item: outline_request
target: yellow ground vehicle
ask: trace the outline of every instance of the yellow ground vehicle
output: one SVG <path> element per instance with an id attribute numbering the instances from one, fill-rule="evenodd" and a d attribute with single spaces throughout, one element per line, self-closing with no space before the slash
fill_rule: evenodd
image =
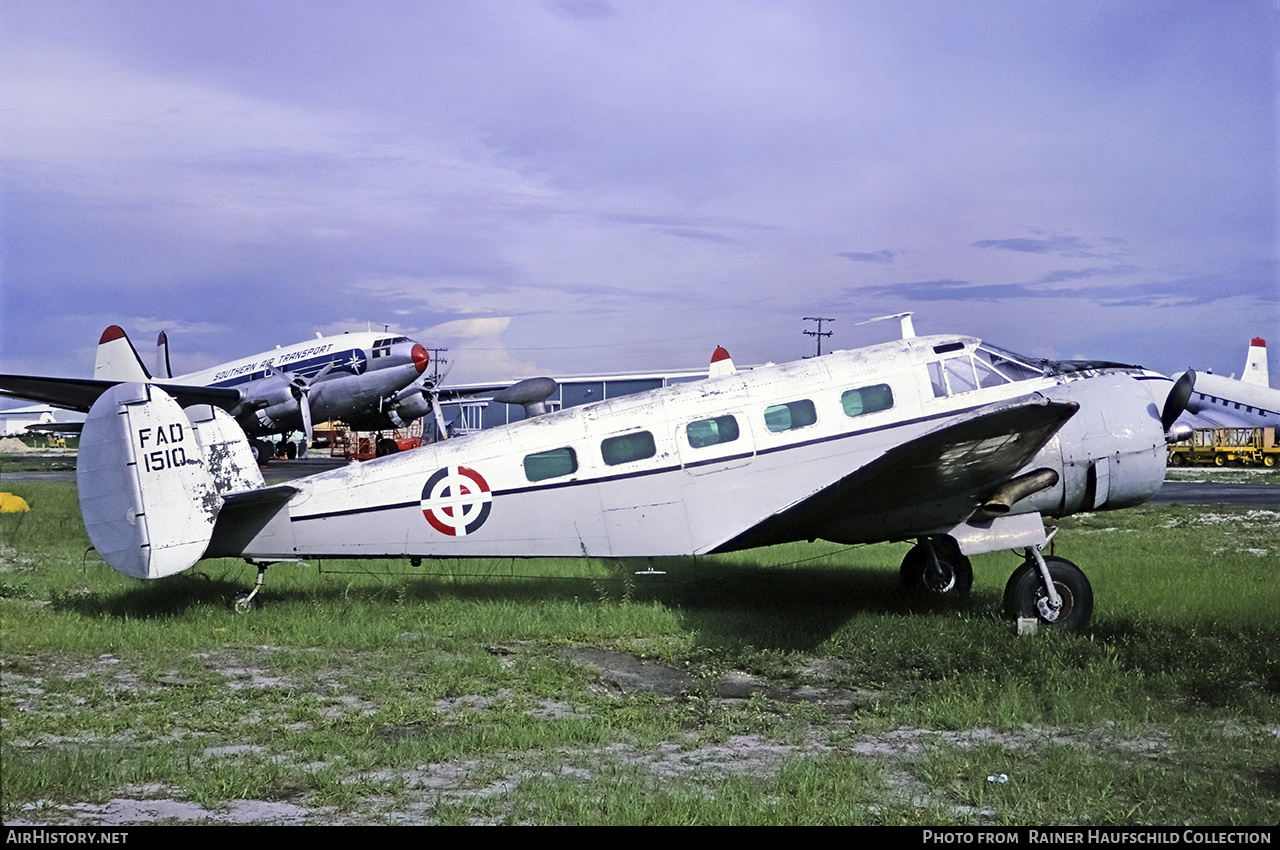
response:
<path id="1" fill-rule="evenodd" d="M 1231 463 L 1252 464 L 1257 463 L 1269 468 L 1275 466 L 1280 455 L 1280 448 L 1276 439 L 1276 427 L 1262 428 L 1240 428 L 1196 429 L 1190 440 L 1175 444 L 1169 448 L 1169 465 L 1174 466 L 1197 464 L 1210 464 L 1221 467 Z"/>

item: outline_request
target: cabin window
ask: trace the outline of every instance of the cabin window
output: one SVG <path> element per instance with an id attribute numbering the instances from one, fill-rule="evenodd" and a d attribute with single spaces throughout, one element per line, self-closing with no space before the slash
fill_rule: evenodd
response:
<path id="1" fill-rule="evenodd" d="M 846 391 L 841 398 L 843 410 L 847 416 L 854 417 L 893 408 L 893 399 L 892 392 L 889 386 L 884 383 L 879 385 Z"/>
<path id="2" fill-rule="evenodd" d="M 765 423 L 769 431 L 777 433 L 813 425 L 817 420 L 815 404 L 809 400 L 800 400 L 788 403 L 770 406 L 764 412 Z"/>
<path id="3" fill-rule="evenodd" d="M 739 438 L 740 432 L 735 417 L 731 415 L 725 415 L 710 419 L 700 420 L 689 423 L 686 427 L 686 437 L 691 447 L 696 448 L 702 448 L 713 445 L 735 441 Z"/>
<path id="4" fill-rule="evenodd" d="M 524 459 L 524 468 L 527 479 L 532 482 L 567 475 L 576 471 L 578 467 L 575 451 L 569 447 L 565 447 L 528 455 Z"/>
<path id="5" fill-rule="evenodd" d="M 648 430 L 609 438 L 602 441 L 601 449 L 604 462 L 608 465 L 616 465 L 649 458 L 656 454 L 656 445 L 652 434 Z"/>

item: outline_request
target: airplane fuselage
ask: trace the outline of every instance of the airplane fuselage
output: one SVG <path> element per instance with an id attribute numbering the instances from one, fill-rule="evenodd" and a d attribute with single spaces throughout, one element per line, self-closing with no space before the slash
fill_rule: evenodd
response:
<path id="1" fill-rule="evenodd" d="M 637 556 L 700 554 L 805 538 L 860 543 L 952 532 L 968 554 L 1043 539 L 1039 516 L 1137 505 L 1156 492 L 1164 475 L 1165 440 L 1158 410 L 1171 381 L 1150 379 L 1138 369 L 1048 374 L 991 352 L 972 337 L 919 337 L 738 373 L 570 409 L 292 482 L 300 490 L 240 554 L 262 560 L 308 557 Z M 1055 481 L 1024 495 L 1004 517 L 974 516 L 995 483 L 1037 470 L 1052 470 Z M 995 421 L 1006 406 L 1035 427 L 994 425 L 968 436 L 964 424 L 979 415 Z M 902 445 L 923 445 L 930 465 L 907 458 L 883 472 L 875 465 Z"/>
<path id="2" fill-rule="evenodd" d="M 425 348 L 407 337 L 367 332 L 323 337 L 170 379 L 174 383 L 238 389 L 243 401 L 230 411 L 249 436 L 303 430 L 298 383 L 307 383 L 313 422 L 339 418 L 357 427 L 390 428 L 388 399 L 422 376 L 429 362 Z"/>
<path id="3" fill-rule="evenodd" d="M 1274 427 L 1280 424 L 1280 391 L 1269 387 L 1208 373 L 1200 373 L 1197 378 L 1195 390 L 1190 399 L 1184 416 L 1190 424 L 1200 427 Z"/>

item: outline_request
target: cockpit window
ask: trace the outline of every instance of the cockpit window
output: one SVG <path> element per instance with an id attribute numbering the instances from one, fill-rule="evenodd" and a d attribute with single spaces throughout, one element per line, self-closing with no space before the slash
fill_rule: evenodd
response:
<path id="1" fill-rule="evenodd" d="M 1010 381 L 1028 380 L 1046 376 L 1044 369 L 1036 366 L 1036 359 L 1015 354 L 984 343 L 975 350 L 974 354 L 978 363 L 989 367 Z"/>
<path id="2" fill-rule="evenodd" d="M 940 398 L 981 389 L 996 387 L 1008 383 L 1042 377 L 1046 374 L 1044 369 L 1036 365 L 1038 361 L 1013 354 L 984 344 L 972 352 L 927 363 L 927 369 L 934 397 Z"/>

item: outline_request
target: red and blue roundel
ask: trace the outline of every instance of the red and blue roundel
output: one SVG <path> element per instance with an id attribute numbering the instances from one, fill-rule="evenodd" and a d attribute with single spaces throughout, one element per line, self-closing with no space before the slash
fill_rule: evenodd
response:
<path id="1" fill-rule="evenodd" d="M 465 466 L 452 466 L 439 469 L 429 478 L 422 491 L 421 507 L 427 522 L 440 533 L 450 536 L 465 536 L 473 533 L 481 527 L 489 516 L 492 504 L 492 495 L 489 485 L 479 473 Z"/>

